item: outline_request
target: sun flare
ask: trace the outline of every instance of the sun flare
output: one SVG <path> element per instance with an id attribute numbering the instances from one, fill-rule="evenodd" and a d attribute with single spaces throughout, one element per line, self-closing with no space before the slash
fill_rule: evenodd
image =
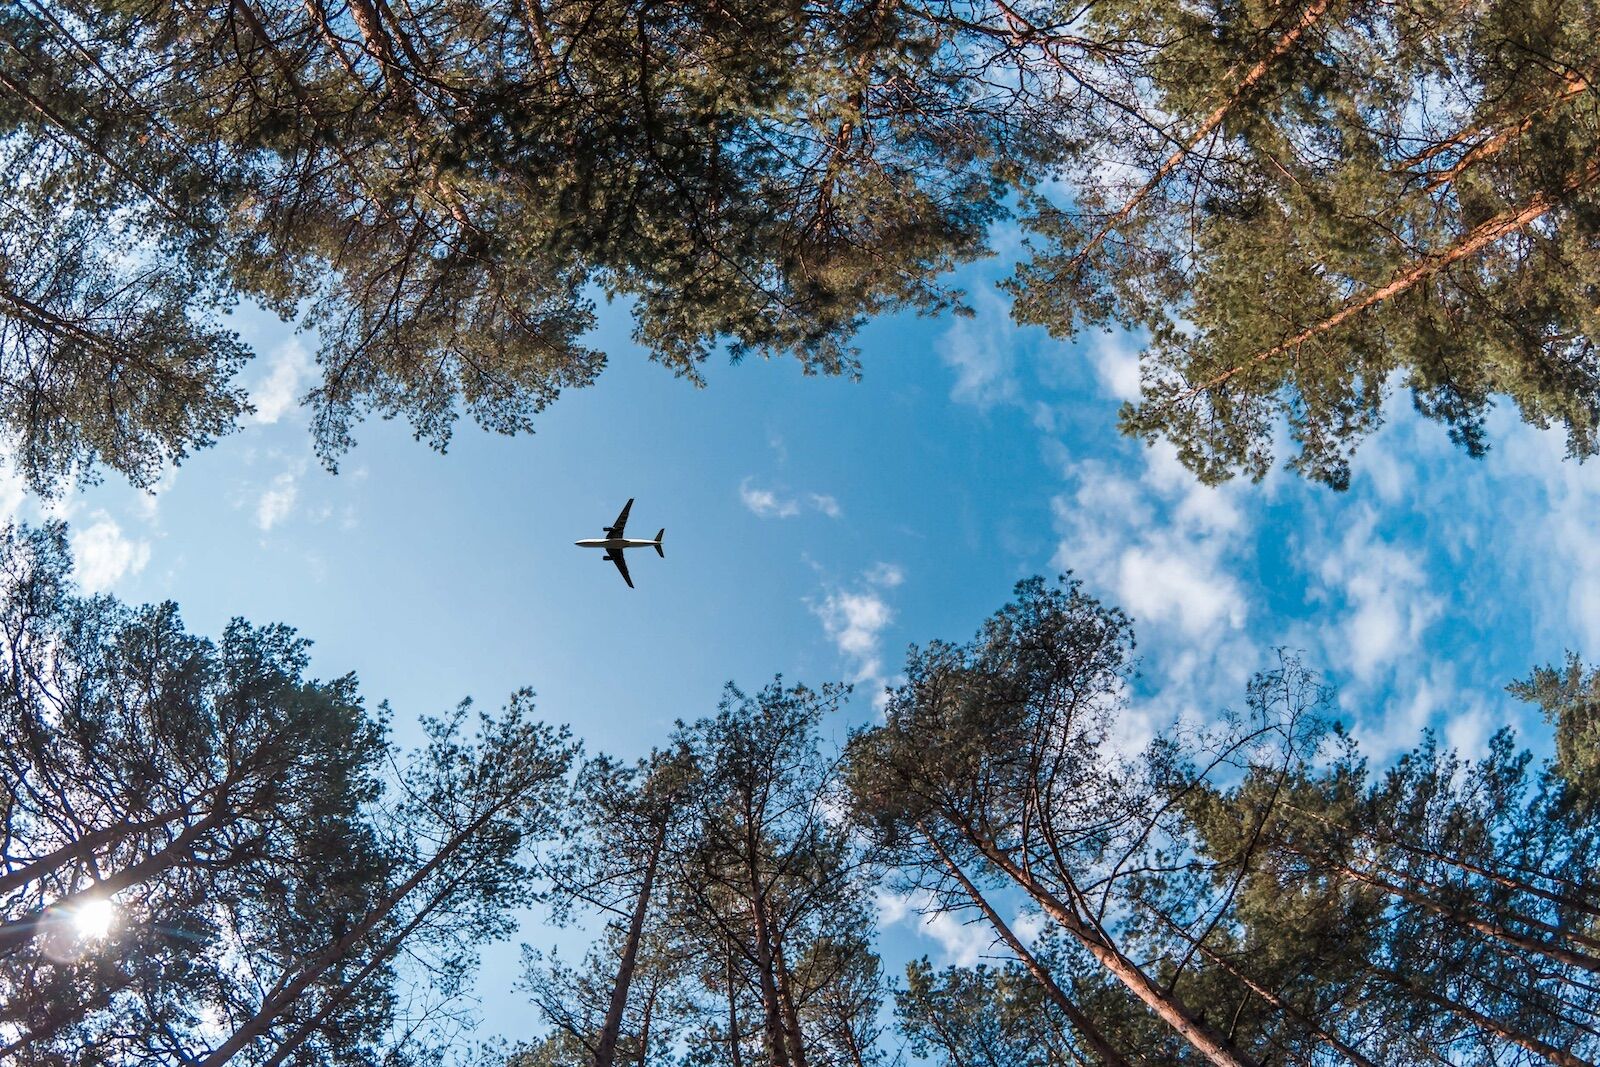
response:
<path id="1" fill-rule="evenodd" d="M 109 899 L 97 898 L 82 903 L 74 908 L 72 914 L 72 921 L 80 936 L 93 939 L 104 938 L 109 932 L 115 920 L 115 906 Z"/>

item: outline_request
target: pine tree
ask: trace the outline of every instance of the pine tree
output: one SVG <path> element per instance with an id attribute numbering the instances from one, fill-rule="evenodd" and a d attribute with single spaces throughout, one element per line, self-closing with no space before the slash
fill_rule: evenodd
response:
<path id="1" fill-rule="evenodd" d="M 564 1034 L 564 1041 L 582 1047 L 584 1061 L 596 1067 L 612 1067 L 623 1043 L 648 1044 L 640 1035 L 654 1028 L 660 1041 L 666 1031 L 655 1008 L 678 980 L 679 967 L 662 926 L 663 886 L 686 831 L 690 794 L 695 787 L 694 767 L 681 747 L 626 766 L 603 755 L 585 763 L 569 808 L 579 821 L 564 852 L 547 866 L 554 919 L 567 922 L 575 912 L 605 916 L 607 935 L 597 942 L 582 974 L 575 974 L 554 959 L 547 964 L 535 953 L 525 963 L 526 978 L 542 1014 Z M 647 978 L 643 1010 L 633 994 L 634 978 L 642 964 Z"/>
<path id="2" fill-rule="evenodd" d="M 377 0 L 221 0 L 179 5 L 117 0 L 19 0 L 0 14 L 0 170 L 10 176 L 0 213 L 0 320 L 8 334 L 3 386 L 34 402 L 6 401 L 3 426 L 41 489 L 76 463 L 101 462 L 138 480 L 230 428 L 244 408 L 231 379 L 244 353 L 215 317 L 236 298 L 256 300 L 315 331 L 322 378 L 309 392 L 318 449 L 329 464 L 351 443 L 354 424 L 368 413 L 408 418 L 418 437 L 443 448 L 460 413 L 497 432 L 521 432 L 560 392 L 593 381 L 605 357 L 584 342 L 597 295 L 631 304 L 639 342 L 676 373 L 700 381 L 699 364 L 721 344 L 732 354 L 795 352 L 810 373 L 854 370 L 848 338 L 865 317 L 891 308 L 939 309 L 952 300 L 937 276 L 982 250 L 986 227 L 1000 212 L 1009 163 L 989 134 L 1004 112 L 966 72 L 952 30 L 895 1 L 797 4 L 575 0 L 409 6 Z M 70 377 L 29 378 L 28 368 L 63 368 Z"/>
<path id="3" fill-rule="evenodd" d="M 1531 424 L 1561 426 L 1576 457 L 1600 450 L 1600 386 L 1595 357 L 1597 325 L 1589 281 L 1596 265 L 1597 95 L 1593 83 L 1595 6 L 1584 2 L 1399 3 L 1288 0 L 1266 3 L 1095 3 L 1072 27 L 1077 38 L 1118 44 L 1112 55 L 1075 60 L 1071 75 L 1097 92 L 1069 94 L 1056 117 L 1072 203 L 1035 198 L 1029 223 L 1040 241 L 1013 281 L 1019 317 L 1065 336 L 1117 324 L 1145 333 L 1142 399 L 1123 410 L 1123 429 L 1147 439 L 1166 438 L 1206 482 L 1270 470 L 1274 428 L 1286 421 L 1295 446 L 1291 467 L 1337 487 L 1348 485 L 1351 452 L 1381 421 L 1383 399 L 1396 384 L 1473 455 L 1488 447 L 1482 419 L 1497 397 L 1506 397 Z"/>
<path id="4" fill-rule="evenodd" d="M 295 1063 L 368 1064 L 450 1038 L 448 1016 L 473 972 L 476 945 L 508 932 L 508 913 L 537 887 L 528 853 L 552 836 L 575 750 L 565 734 L 531 719 L 531 694 L 517 694 L 501 715 L 480 716 L 476 736 L 467 736 L 468 707 L 423 723 L 427 745 L 406 761 L 387 742 L 387 715 L 366 712 L 351 676 L 324 683 L 306 677 L 308 643 L 284 626 L 255 627 L 235 619 L 216 643 L 185 632 L 174 604 L 130 608 L 111 598 L 74 595 L 64 526 L 0 533 L 0 641 L 7 681 L 0 699 L 0 948 L 0 1048 L 7 1063 Z M 104 933 L 85 925 L 101 909 Z"/>
<path id="5" fill-rule="evenodd" d="M 376 794 L 387 748 L 383 724 L 363 710 L 352 677 L 322 683 L 305 678 L 306 643 L 284 627 L 256 628 L 235 620 L 217 644 L 185 633 L 173 604 L 133 609 L 107 597 L 79 598 L 71 590 L 64 526 L 38 530 L 6 529 L 0 548 L 7 685 L 0 709 L 0 795 L 7 811 L 0 889 L 0 982 L 6 1059 L 18 1063 L 51 1063 L 64 1054 L 91 1049 L 104 1063 L 188 1055 L 207 1019 L 245 991 L 223 957 L 242 935 L 261 951 L 300 952 L 303 940 L 346 920 L 383 876 L 391 857 L 364 814 Z M 351 1058 L 378 1039 L 386 1014 L 386 987 L 373 982 L 334 1015 Z M 79 915 L 91 907 L 113 908 L 103 939 L 81 929 Z"/>
<path id="6" fill-rule="evenodd" d="M 946 895 L 951 878 L 977 903 L 979 881 L 998 881 L 1026 894 L 1060 934 L 1201 1056 L 1226 1067 L 1250 1064 L 1248 1056 L 1133 956 L 1112 916 L 1133 899 L 1124 888 L 1170 830 L 1156 779 L 1139 762 L 1117 755 L 1109 740 L 1109 725 L 1123 695 L 1133 642 L 1126 617 L 1082 593 L 1075 583 L 1055 591 L 1036 578 L 1019 584 L 1015 600 L 990 619 L 974 641 L 964 646 L 937 644 L 911 651 L 906 668 L 907 682 L 890 700 L 884 725 L 863 731 L 852 740 L 849 779 L 858 816 L 895 855 L 906 877 Z M 1056 1004 L 1072 1014 L 1078 1039 L 1102 1062 L 1119 1062 L 1122 1055 L 1064 993 Z M 984 912 L 1000 931 L 992 907 Z"/>

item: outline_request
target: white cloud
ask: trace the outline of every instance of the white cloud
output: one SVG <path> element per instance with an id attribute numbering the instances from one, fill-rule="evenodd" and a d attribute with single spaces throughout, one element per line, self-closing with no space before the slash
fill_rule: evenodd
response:
<path id="1" fill-rule="evenodd" d="M 13 470 L 11 464 L 0 457 L 0 525 L 15 522 L 27 497 L 27 493 L 21 476 Z"/>
<path id="2" fill-rule="evenodd" d="M 298 493 L 298 471 L 288 470 L 277 475 L 267 489 L 263 491 L 257 502 L 256 519 L 258 527 L 265 532 L 289 516 L 292 510 Z"/>
<path id="3" fill-rule="evenodd" d="M 818 602 L 810 602 L 811 610 L 821 620 L 825 634 L 853 667 L 853 683 L 871 686 L 875 704 L 882 704 L 882 689 L 887 684 L 881 654 L 881 636 L 894 618 L 894 613 L 881 592 L 898 587 L 904 580 L 903 570 L 894 564 L 880 562 L 867 570 L 855 588 L 832 590 Z"/>
<path id="4" fill-rule="evenodd" d="M 1046 924 L 1046 919 L 1042 912 L 1036 909 L 1019 909 L 1011 924 L 1012 931 L 1024 945 L 1031 948 L 1043 934 Z"/>
<path id="5" fill-rule="evenodd" d="M 1051 503 L 1059 539 L 1052 565 L 1057 571 L 1072 570 L 1088 591 L 1130 614 L 1139 642 L 1139 681 L 1124 692 L 1128 702 L 1113 715 L 1108 743 L 1117 752 L 1133 757 L 1160 731 L 1180 720 L 1210 721 L 1220 709 L 1237 703 L 1251 674 L 1269 664 L 1258 635 L 1264 611 L 1257 588 L 1256 530 L 1246 505 L 1253 486 L 1234 484 L 1213 488 L 1200 484 L 1182 467 L 1170 446 L 1160 443 L 1134 452 L 1122 470 L 1107 461 L 1078 461 L 1063 449 L 1060 460 L 1068 485 Z"/>
<path id="6" fill-rule="evenodd" d="M 829 518 L 838 518 L 841 514 L 841 509 L 836 499 L 830 495 L 813 493 L 808 495 L 811 504 L 815 509 Z"/>
<path id="7" fill-rule="evenodd" d="M 892 563 L 879 562 L 865 572 L 863 577 L 869 584 L 885 588 L 895 588 L 904 583 L 904 573 L 902 568 Z"/>
<path id="8" fill-rule="evenodd" d="M 1442 613 L 1442 600 L 1428 591 L 1429 580 L 1419 557 L 1376 536 L 1377 513 L 1367 506 L 1346 529 L 1342 540 L 1335 546 L 1314 538 L 1308 547 L 1306 563 L 1324 584 L 1325 594 L 1341 601 L 1346 613 L 1328 624 L 1334 631 L 1328 644 L 1339 652 L 1340 662 L 1362 685 L 1370 685 L 1402 659 L 1408 659 L 1419 647 L 1424 629 Z"/>
<path id="9" fill-rule="evenodd" d="M 775 491 L 754 486 L 751 478 L 747 477 L 740 483 L 740 498 L 745 507 L 754 514 L 763 518 L 793 518 L 803 511 L 802 498 L 782 495 Z M 829 494 L 809 493 L 804 496 L 804 505 L 830 518 L 838 518 L 842 512 L 837 500 Z"/>
<path id="10" fill-rule="evenodd" d="M 104 512 L 96 512 L 92 524 L 72 534 L 70 540 L 74 561 L 74 568 L 78 583 L 85 592 L 96 593 L 109 590 L 126 576 L 139 573 L 149 561 L 150 547 L 148 543 L 125 536 L 120 526 Z"/>
<path id="11" fill-rule="evenodd" d="M 1008 303 L 988 286 L 977 289 L 973 300 L 975 316 L 957 318 L 935 343 L 936 354 L 957 376 L 950 395 L 956 401 L 972 404 L 982 410 L 1015 400 L 1019 394 L 1019 385 L 1015 373 L 1015 331 L 1011 328 Z"/>
<path id="12" fill-rule="evenodd" d="M 814 610 L 821 619 L 826 633 L 841 653 L 853 661 L 856 667 L 856 681 L 882 676 L 882 666 L 879 654 L 879 639 L 884 628 L 892 621 L 893 613 L 885 601 L 873 590 L 855 592 L 840 591 L 829 594 Z"/>
<path id="13" fill-rule="evenodd" d="M 1180 538 L 1170 538 L 1155 534 L 1145 544 L 1126 547 L 1117 562 L 1116 581 L 1121 605 L 1136 618 L 1157 623 L 1175 622 L 1189 639 L 1200 639 L 1224 626 L 1234 630 L 1243 629 L 1247 613 L 1244 595 L 1235 579 L 1221 570 L 1215 555 Z"/>
<path id="14" fill-rule="evenodd" d="M 1161 656 L 1154 664 L 1163 682 L 1158 688 L 1171 709 L 1217 695 L 1217 686 L 1241 683 L 1255 664 L 1247 624 L 1251 617 L 1250 600 L 1235 568 L 1250 557 L 1249 531 L 1237 499 L 1238 487 L 1210 488 L 1199 484 L 1181 466 L 1170 446 L 1161 444 L 1141 451 L 1143 466 L 1136 477 L 1123 476 L 1100 462 L 1066 463 L 1070 489 L 1053 500 L 1053 509 L 1061 539 L 1053 562 L 1060 570 L 1072 569 L 1096 592 L 1130 613 L 1139 632 Z"/>
<path id="15" fill-rule="evenodd" d="M 1134 401 L 1140 397 L 1140 382 L 1139 349 L 1124 334 L 1104 335 L 1090 350 L 1090 358 L 1104 392 L 1117 400 Z"/>
<path id="16" fill-rule="evenodd" d="M 747 478 L 740 486 L 740 497 L 745 507 L 759 517 L 789 518 L 799 514 L 800 508 L 798 502 L 792 499 L 780 498 L 774 491 L 752 487 Z"/>
<path id="17" fill-rule="evenodd" d="M 931 938 L 940 945 L 942 956 L 940 963 L 971 967 L 995 949 L 996 934 L 977 911 L 956 913 L 941 906 L 935 896 L 923 889 L 901 894 L 878 889 L 874 894 L 874 905 L 879 928 L 904 923 L 922 936 Z M 963 920 L 963 915 L 971 916 L 973 921 Z"/>
<path id="18" fill-rule="evenodd" d="M 1505 499 L 1488 502 L 1498 513 L 1507 551 L 1519 549 L 1527 555 L 1536 579 L 1540 584 L 1541 628 L 1557 630 L 1593 657 L 1600 657 L 1600 517 L 1600 461 L 1593 459 L 1581 464 L 1565 459 L 1565 443 L 1560 430 L 1541 430 L 1519 425 L 1506 434 L 1501 459 L 1509 469 L 1506 475 L 1528 489 L 1523 506 Z"/>
<path id="19" fill-rule="evenodd" d="M 251 400 L 256 409 L 253 421 L 262 424 L 276 423 L 296 406 L 305 383 L 312 371 L 312 359 L 297 339 L 292 339 L 282 345 L 269 356 L 267 373 L 251 388 Z"/>

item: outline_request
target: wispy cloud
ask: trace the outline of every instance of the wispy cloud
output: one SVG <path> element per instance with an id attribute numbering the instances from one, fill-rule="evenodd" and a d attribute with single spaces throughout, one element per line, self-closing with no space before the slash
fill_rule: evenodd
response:
<path id="1" fill-rule="evenodd" d="M 800 506 L 797 500 L 790 498 L 781 498 L 775 491 L 754 487 L 747 478 L 741 485 L 740 490 L 741 501 L 748 510 L 760 517 L 788 518 L 799 514 Z"/>
<path id="2" fill-rule="evenodd" d="M 943 964 L 971 967 L 987 956 L 1007 953 L 997 945 L 995 932 L 976 912 L 962 913 L 943 908 L 934 895 L 923 889 L 902 893 L 879 889 L 873 895 L 878 928 L 903 925 L 936 942 L 940 947 Z"/>
<path id="3" fill-rule="evenodd" d="M 816 510 L 829 518 L 839 518 L 842 512 L 838 502 L 832 495 L 812 493 L 807 495 L 811 506 Z"/>
<path id="4" fill-rule="evenodd" d="M 1336 543 L 1319 538 L 1308 541 L 1306 564 L 1321 579 L 1321 599 L 1336 599 L 1342 609 L 1330 624 L 1329 645 L 1337 649 L 1352 678 L 1366 687 L 1379 680 L 1380 674 L 1411 658 L 1419 648 L 1425 628 L 1442 613 L 1442 600 L 1431 592 L 1421 553 L 1398 547 L 1375 534 L 1377 515 L 1371 508 L 1363 508 Z"/>
<path id="5" fill-rule="evenodd" d="M 772 489 L 762 488 L 753 484 L 753 478 L 747 477 L 740 484 L 740 498 L 744 506 L 755 515 L 765 518 L 791 518 L 799 515 L 806 509 L 813 510 L 829 518 L 838 518 L 843 513 L 839 503 L 833 496 L 814 492 L 801 495 L 788 495 Z"/>
<path id="6" fill-rule="evenodd" d="M 904 572 L 894 564 L 878 563 L 862 574 L 859 580 L 850 587 L 831 589 L 819 600 L 810 602 L 811 610 L 821 621 L 825 634 L 852 667 L 852 682 L 871 689 L 876 703 L 881 703 L 881 692 L 887 683 L 882 657 L 882 634 L 896 617 L 884 594 L 904 583 Z"/>
<path id="7" fill-rule="evenodd" d="M 298 494 L 299 470 L 291 469 L 277 474 L 258 499 L 256 509 L 256 522 L 259 529 L 268 531 L 288 517 L 292 513 Z"/>
<path id="8" fill-rule="evenodd" d="M 109 591 L 126 577 L 141 572 L 151 558 L 149 542 L 127 537 L 119 524 L 103 511 L 97 511 L 90 524 L 74 532 L 70 537 L 77 581 L 84 591 L 93 593 Z"/>
<path id="9" fill-rule="evenodd" d="M 935 350 L 940 359 L 956 373 L 951 392 L 952 399 L 986 410 L 999 404 L 1012 402 L 1018 398 L 1021 387 L 1016 374 L 1015 333 L 1010 324 L 1009 305 L 990 286 L 974 290 L 972 299 L 974 314 L 971 318 L 957 318 L 936 343 Z"/>
<path id="10" fill-rule="evenodd" d="M 311 357 L 297 339 L 290 339 L 274 351 L 267 359 L 267 371 L 250 390 L 251 400 L 255 408 L 254 421 L 263 424 L 276 423 L 297 406 L 302 391 L 314 368 Z"/>
<path id="11" fill-rule="evenodd" d="M 1164 652 L 1154 666 L 1161 674 L 1163 691 L 1176 700 L 1209 700 L 1216 694 L 1209 683 L 1218 672 L 1196 670 L 1197 666 L 1231 662 L 1238 666 L 1221 682 L 1226 689 L 1240 684 L 1257 665 L 1248 628 L 1251 615 L 1250 598 L 1235 566 L 1251 552 L 1250 532 L 1237 503 L 1238 487 L 1211 488 L 1200 485 L 1182 469 L 1169 445 L 1142 450 L 1142 469 L 1130 476 L 1098 461 L 1070 462 L 1066 469 L 1069 489 L 1054 500 L 1056 524 L 1061 537 L 1054 563 L 1059 570 L 1073 570 L 1096 592 L 1131 613 L 1142 635 Z"/>

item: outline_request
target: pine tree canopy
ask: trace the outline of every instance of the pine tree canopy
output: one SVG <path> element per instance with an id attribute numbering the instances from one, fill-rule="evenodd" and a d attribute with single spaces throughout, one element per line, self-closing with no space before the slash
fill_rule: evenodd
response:
<path id="1" fill-rule="evenodd" d="M 1384 397 L 1397 385 L 1473 455 L 1485 450 L 1484 416 L 1496 398 L 1507 398 L 1530 423 L 1563 427 L 1573 457 L 1600 451 L 1600 363 L 1594 280 L 1600 261 L 1600 93 L 1595 86 L 1599 8 L 1582 0 L 1372 3 L 1331 0 L 1194 4 L 1159 2 L 1086 4 L 1071 31 L 1112 54 L 1087 63 L 1109 85 L 1073 93 L 1060 118 L 1069 201 L 1033 197 L 1027 222 L 1037 245 L 1011 282 L 1018 317 L 1067 337 L 1086 327 L 1121 325 L 1143 333 L 1142 398 L 1123 410 L 1123 429 L 1147 439 L 1167 438 L 1202 479 L 1213 483 L 1241 472 L 1260 479 L 1272 465 L 1274 432 L 1286 423 L 1295 470 L 1339 488 L 1348 484 L 1351 452 L 1381 421 Z"/>
<path id="2" fill-rule="evenodd" d="M 473 725 L 465 709 L 424 722 L 425 747 L 407 757 L 390 744 L 386 717 L 366 710 L 349 675 L 324 682 L 307 677 L 308 643 L 286 627 L 232 622 L 215 643 L 185 632 L 173 603 L 134 608 L 106 596 L 83 598 L 73 591 L 63 526 L 0 530 L 0 737 L 0 1060 L 17 1065 L 311 1063 L 365 1067 L 447 1044 L 454 1035 L 430 1021 L 437 1013 L 447 1022 L 474 969 L 476 945 L 506 932 L 507 912 L 533 898 L 528 852 L 555 834 L 573 750 L 564 733 L 534 722 L 526 693 Z"/>
<path id="3" fill-rule="evenodd" d="M 864 317 L 888 308 L 946 306 L 937 275 L 979 251 L 1003 190 L 993 135 L 1012 123 L 969 78 L 947 32 L 891 3 L 436 2 L 235 0 L 201 3 L 18 0 L 0 12 L 0 323 L 4 323 L 4 423 L 31 482 L 46 488 L 72 469 L 102 463 L 138 482 L 232 427 L 245 405 L 231 378 L 245 354 L 216 316 L 242 297 L 295 316 L 316 334 L 322 379 L 310 393 L 318 450 L 330 464 L 351 442 L 352 425 L 368 412 L 408 418 L 418 436 L 442 448 L 462 411 L 493 431 L 518 432 L 564 389 L 591 383 L 605 358 L 583 342 L 597 296 L 632 304 L 638 340 L 674 372 L 692 378 L 710 350 L 796 353 L 814 373 L 853 370 L 848 337 Z"/>
<path id="4" fill-rule="evenodd" d="M 915 647 L 882 715 L 836 744 L 828 739 L 846 690 L 773 682 L 751 693 L 728 686 L 713 713 L 665 732 L 662 747 L 633 762 L 580 754 L 568 732 L 539 723 L 526 690 L 493 714 L 462 706 L 421 722 L 419 748 L 402 754 L 349 678 L 310 679 L 306 642 L 285 627 L 231 622 L 215 642 L 186 632 L 174 604 L 140 607 L 74 592 L 64 526 L 0 533 L 0 991 L 0 1059 L 28 1067 L 73 1063 L 363 1067 L 440 1062 L 463 1047 L 478 948 L 530 913 L 584 928 L 588 947 L 573 954 L 526 949 L 523 983 L 544 1035 L 536 1044 L 486 1051 L 486 1063 L 558 1067 L 874 1067 L 904 1054 L 939 1064 L 1425 1065 L 1589 1067 L 1600 1057 L 1600 767 L 1594 756 L 1595 672 L 1574 656 L 1511 687 L 1545 713 L 1552 736 L 1541 761 L 1503 729 L 1472 756 L 1448 750 L 1430 733 L 1386 766 L 1373 766 L 1335 719 L 1331 690 L 1292 655 L 1253 677 L 1241 708 L 1198 726 L 1130 723 L 1131 621 L 1076 586 L 1032 579 L 968 641 Z M 877 916 L 894 901 L 973 929 L 985 959 L 940 970 L 912 961 L 902 985 L 885 973 Z"/>
<path id="5" fill-rule="evenodd" d="M 366 414 L 399 417 L 441 449 L 461 414 L 497 432 L 520 432 L 564 390 L 593 382 L 605 357 L 583 341 L 599 298 L 624 300 L 652 357 L 692 380 L 710 352 L 797 354 L 811 372 L 855 372 L 851 333 L 877 312 L 951 307 L 946 271 L 987 251 L 988 228 L 1018 204 L 1032 241 L 1009 284 L 1018 319 L 1070 338 L 1087 329 L 1126 327 L 1143 337 L 1143 397 L 1122 413 L 1126 432 L 1170 439 L 1205 481 L 1269 470 L 1276 430 L 1286 423 L 1296 470 L 1337 487 L 1396 386 L 1474 455 L 1488 447 L 1484 415 L 1502 397 L 1533 424 L 1562 426 L 1574 457 L 1600 449 L 1600 367 L 1595 348 L 1600 113 L 1592 0 L 1178 2 L 1006 3 L 985 0 L 643 3 L 632 0 L 217 0 L 205 3 L 17 0 L 0 13 L 0 424 L 36 489 L 106 466 L 139 483 L 234 427 L 249 405 L 234 378 L 249 355 L 219 316 L 243 298 L 295 318 L 315 334 L 321 377 L 308 394 L 318 452 L 333 465 Z"/>

